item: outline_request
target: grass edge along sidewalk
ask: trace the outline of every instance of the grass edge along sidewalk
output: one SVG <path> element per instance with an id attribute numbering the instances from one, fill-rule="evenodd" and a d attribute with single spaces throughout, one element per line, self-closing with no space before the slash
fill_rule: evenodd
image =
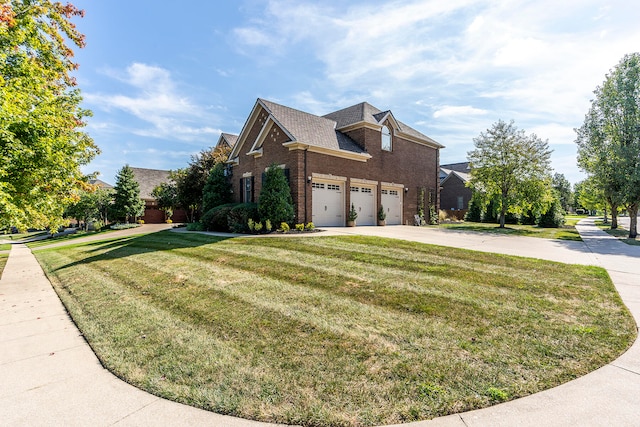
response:
<path id="1" fill-rule="evenodd" d="M 583 375 L 616 358 L 634 341 L 635 325 L 604 269 L 571 265 L 393 240 L 358 236 L 267 239 L 224 239 L 200 235 L 163 232 L 151 235 L 83 244 L 34 252 L 60 296 L 103 364 L 124 380 L 157 395 L 221 413 L 265 421 L 307 425 L 377 425 L 426 419 L 486 406 L 538 392 Z"/>

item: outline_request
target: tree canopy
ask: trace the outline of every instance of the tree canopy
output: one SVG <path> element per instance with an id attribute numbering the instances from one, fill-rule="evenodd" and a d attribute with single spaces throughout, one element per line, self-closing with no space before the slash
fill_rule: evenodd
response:
<path id="1" fill-rule="evenodd" d="M 0 229 L 14 226 L 20 229 L 31 227 L 56 229 L 64 223 L 63 213 L 66 206 L 78 200 L 78 190 L 88 188 L 86 179 L 79 167 L 86 164 L 100 151 L 90 137 L 80 130 L 85 126 L 84 120 L 91 112 L 81 108 L 80 92 L 71 73 L 78 66 L 73 60 L 73 51 L 67 44 L 84 47 L 84 37 L 75 27 L 70 19 L 82 16 L 83 12 L 72 5 L 44 0 L 10 0 L 0 4 Z"/>
<path id="2" fill-rule="evenodd" d="M 509 124 L 501 120 L 474 139 L 475 149 L 468 153 L 471 170 L 470 187 L 479 194 L 484 202 L 496 201 L 498 210 L 500 227 L 504 229 L 506 213 L 520 213 L 534 209 L 544 212 L 553 199 L 550 192 L 550 151 L 547 141 L 543 141 L 534 134 L 527 136 L 523 130 L 518 130 L 512 120 Z"/>
<path id="3" fill-rule="evenodd" d="M 205 213 L 211 209 L 218 206 L 233 202 L 233 197 L 231 185 L 225 175 L 225 168 L 223 163 L 217 163 L 211 170 L 203 190 L 203 196 L 202 209 Z"/>
<path id="4" fill-rule="evenodd" d="M 634 239 L 637 235 L 637 215 L 640 204 L 640 53 L 632 53 L 624 56 L 620 62 L 610 71 L 602 85 L 597 87 L 594 92 L 595 96 L 582 126 L 577 130 L 578 158 L 578 165 L 595 179 L 610 205 L 613 215 L 617 210 L 617 206 L 622 205 L 627 209 L 631 222 L 629 237 Z"/>
<path id="5" fill-rule="evenodd" d="M 207 181 L 210 172 L 216 164 L 224 163 L 227 159 L 230 151 L 228 147 L 218 146 L 207 150 L 202 150 L 199 154 L 192 157 L 188 167 L 172 172 L 171 177 L 176 183 L 177 195 L 179 205 L 183 207 L 187 212 L 190 222 L 195 221 L 202 209 L 204 187 Z"/>

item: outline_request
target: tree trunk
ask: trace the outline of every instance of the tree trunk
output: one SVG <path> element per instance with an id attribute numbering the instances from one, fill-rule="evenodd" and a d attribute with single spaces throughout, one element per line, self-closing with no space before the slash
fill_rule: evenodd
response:
<path id="1" fill-rule="evenodd" d="M 638 213 L 639 203 L 635 203 L 631 205 L 627 209 L 630 217 L 629 238 L 634 239 L 637 237 L 637 217 Z"/>
<path id="2" fill-rule="evenodd" d="M 603 224 L 607 224 L 609 223 L 607 213 L 607 208 L 605 207 L 603 211 L 604 211 Z"/>
<path id="3" fill-rule="evenodd" d="M 500 223 L 499 228 L 505 228 L 505 224 L 506 210 L 505 208 L 502 208 L 500 213 L 500 217 L 499 222 Z"/>
<path id="4" fill-rule="evenodd" d="M 618 227 L 618 212 L 617 214 L 618 206 L 616 205 L 611 205 L 611 229 L 617 229 Z"/>

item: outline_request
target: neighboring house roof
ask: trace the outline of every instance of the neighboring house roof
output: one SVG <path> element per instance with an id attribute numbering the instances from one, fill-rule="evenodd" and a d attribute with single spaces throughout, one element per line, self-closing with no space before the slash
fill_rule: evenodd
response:
<path id="1" fill-rule="evenodd" d="M 222 142 L 231 148 L 234 146 L 237 141 L 238 137 L 238 135 L 222 132 L 219 139 L 217 145 L 220 145 Z"/>
<path id="2" fill-rule="evenodd" d="M 470 180 L 470 175 L 469 173 L 461 172 L 454 170 L 442 167 L 440 168 L 441 172 L 441 177 L 444 173 L 444 177 L 441 180 L 440 185 L 444 184 L 449 178 L 453 176 L 457 176 L 460 180 L 466 183 Z"/>
<path id="3" fill-rule="evenodd" d="M 441 169 L 445 169 L 452 170 L 459 172 L 468 173 L 470 172 L 470 163 L 468 162 L 458 162 L 460 163 L 456 163 L 440 165 Z"/>
<path id="4" fill-rule="evenodd" d="M 99 179 L 92 179 L 88 182 L 92 185 L 94 185 L 100 188 L 111 189 L 113 188 L 113 186 Z"/>
<path id="5" fill-rule="evenodd" d="M 131 167 L 135 178 L 139 185 L 140 189 L 140 198 L 144 200 L 155 200 L 151 193 L 153 192 L 154 188 L 162 184 L 170 181 L 168 170 L 161 170 Z"/>

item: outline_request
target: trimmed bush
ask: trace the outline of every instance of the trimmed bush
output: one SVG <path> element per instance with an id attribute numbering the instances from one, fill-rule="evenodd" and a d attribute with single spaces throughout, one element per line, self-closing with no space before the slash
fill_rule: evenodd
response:
<path id="1" fill-rule="evenodd" d="M 272 165 L 266 171 L 263 185 L 260 194 L 258 205 L 259 215 L 261 220 L 269 219 L 272 223 L 289 222 L 293 222 L 295 214 L 289 184 L 283 170 L 276 165 Z"/>
<path id="2" fill-rule="evenodd" d="M 562 208 L 559 199 L 554 199 L 548 210 L 541 215 L 538 222 L 538 226 L 546 228 L 558 228 L 564 225 L 565 220 Z"/>
<path id="3" fill-rule="evenodd" d="M 205 229 L 204 225 L 200 222 L 193 222 L 187 224 L 186 229 L 189 231 L 205 231 Z"/>
<path id="4" fill-rule="evenodd" d="M 482 218 L 482 207 L 480 201 L 474 198 L 472 198 L 469 203 L 469 207 L 467 212 L 464 218 L 465 221 L 476 222 L 481 222 Z"/>
<path id="5" fill-rule="evenodd" d="M 229 212 L 227 216 L 228 222 L 228 227 L 231 232 L 240 233 L 246 233 L 250 231 L 248 227 L 248 220 L 251 219 L 255 221 L 259 221 L 258 206 L 256 203 L 242 203 L 234 206 Z"/>
<path id="6" fill-rule="evenodd" d="M 202 216 L 201 221 L 207 231 L 230 232 L 228 218 L 230 211 L 238 204 L 232 203 L 228 204 L 220 205 L 209 210 Z"/>

